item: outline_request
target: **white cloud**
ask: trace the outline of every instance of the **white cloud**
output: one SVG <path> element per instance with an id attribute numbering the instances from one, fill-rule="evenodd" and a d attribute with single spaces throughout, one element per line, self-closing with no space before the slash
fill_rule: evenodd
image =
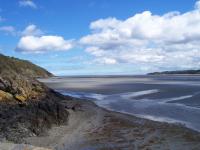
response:
<path id="1" fill-rule="evenodd" d="M 37 9 L 37 5 L 31 0 L 20 0 L 19 2 L 19 6 L 22 7 L 30 7 L 34 9 Z"/>
<path id="2" fill-rule="evenodd" d="M 38 53 L 50 51 L 65 51 L 70 49 L 74 46 L 72 46 L 72 41 L 68 41 L 64 40 L 64 38 L 60 36 L 42 36 L 38 37 L 34 36 L 25 36 L 21 38 L 17 46 L 16 50 L 18 51 L 30 53 Z"/>
<path id="3" fill-rule="evenodd" d="M 98 58 L 93 61 L 94 63 L 103 64 L 113 65 L 117 64 L 117 61 L 114 59 L 113 58 L 101 57 L 102 58 Z"/>
<path id="4" fill-rule="evenodd" d="M 44 33 L 34 25 L 33 24 L 28 26 L 27 26 L 23 32 L 21 34 L 22 36 L 19 41 L 16 48 L 16 51 L 30 53 L 41 53 L 51 51 L 65 51 L 70 49 L 73 48 L 73 40 L 65 40 L 63 37 L 55 35 L 44 35 Z"/>
<path id="5" fill-rule="evenodd" d="M 5 32 L 7 34 L 15 35 L 16 33 L 16 31 L 14 27 L 12 26 L 0 26 L 0 31 Z"/>
<path id="6" fill-rule="evenodd" d="M 200 1 L 198 0 L 195 4 L 195 8 L 198 9 L 200 9 Z"/>
<path id="7" fill-rule="evenodd" d="M 192 10 L 182 14 L 179 12 L 170 12 L 163 15 L 157 15 L 153 14 L 149 11 L 145 11 L 137 14 L 125 20 L 121 20 L 114 18 L 101 19 L 93 22 L 90 24 L 91 34 L 85 36 L 80 39 L 80 43 L 84 46 L 87 52 L 92 55 L 95 56 L 98 62 L 103 62 L 108 64 L 112 64 L 109 62 L 118 63 L 126 63 L 135 64 L 139 65 L 143 68 L 165 69 L 176 68 L 180 69 L 185 68 L 199 67 L 200 63 L 200 1 L 197 1 L 194 10 Z M 105 61 L 105 57 L 108 60 L 114 60 L 112 61 Z"/>
<path id="8" fill-rule="evenodd" d="M 41 35 L 44 33 L 39 29 L 38 29 L 36 25 L 32 24 L 28 26 L 27 26 L 23 32 L 22 30 L 22 35 L 25 36 L 30 36 L 28 35 L 37 36 Z"/>

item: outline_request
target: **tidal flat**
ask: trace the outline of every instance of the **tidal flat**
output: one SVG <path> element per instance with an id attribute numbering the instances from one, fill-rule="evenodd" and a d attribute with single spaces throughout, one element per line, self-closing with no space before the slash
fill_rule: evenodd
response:
<path id="1" fill-rule="evenodd" d="M 48 136 L 27 138 L 27 143 L 37 146 L 50 148 L 60 150 L 71 149 L 76 150 L 88 150 L 127 149 L 133 150 L 134 149 L 169 149 L 186 150 L 191 149 L 198 150 L 200 146 L 199 121 L 199 103 L 198 99 L 200 87 L 199 84 L 200 78 L 197 76 L 141 76 L 127 77 L 105 76 L 103 77 L 55 77 L 47 79 L 40 79 L 40 81 L 44 83 L 49 87 L 65 95 L 73 97 L 72 101 L 67 101 L 67 105 L 68 107 L 70 102 L 75 107 L 70 113 L 67 126 L 54 127 L 49 131 Z"/>

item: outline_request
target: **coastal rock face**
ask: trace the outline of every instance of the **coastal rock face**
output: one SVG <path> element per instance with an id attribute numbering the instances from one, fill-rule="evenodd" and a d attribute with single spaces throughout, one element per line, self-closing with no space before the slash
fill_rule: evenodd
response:
<path id="1" fill-rule="evenodd" d="M 48 129 L 53 125 L 62 124 L 66 123 L 68 118 L 68 112 L 65 108 L 60 102 L 67 97 L 62 96 L 48 88 L 44 85 L 36 80 L 36 78 L 41 77 L 43 78 L 52 76 L 52 74 L 41 68 L 27 61 L 0 55 L 0 141 L 8 140 L 17 143 L 21 143 L 25 137 L 42 135 Z"/>
<path id="2" fill-rule="evenodd" d="M 2 91 L 0 95 L 0 100 L 14 100 L 22 102 L 24 102 L 29 99 L 36 99 L 44 96 L 45 92 L 46 92 L 47 88 L 36 80 L 34 79 L 39 77 L 43 77 L 43 78 L 52 76 L 52 74 L 45 70 L 35 65 L 30 62 L 14 58 L 1 55 L 0 56 L 0 90 Z M 2 92 L 7 92 L 7 96 L 4 95 L 6 94 Z M 13 96 L 8 96 L 8 92 L 11 95 Z"/>
<path id="3" fill-rule="evenodd" d="M 13 99 L 13 95 L 7 92 L 5 92 L 1 90 L 0 91 L 0 101 L 7 100 L 12 100 Z"/>

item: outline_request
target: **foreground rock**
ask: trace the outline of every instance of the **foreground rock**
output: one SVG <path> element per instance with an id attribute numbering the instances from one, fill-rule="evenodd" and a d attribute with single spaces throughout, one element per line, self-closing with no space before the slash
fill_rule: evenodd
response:
<path id="1" fill-rule="evenodd" d="M 52 76 L 52 74 L 45 70 L 27 61 L 21 60 L 15 58 L 4 56 L 0 54 L 0 101 L 3 101 L 15 103 L 20 102 L 24 103 L 25 101 L 32 100 L 39 100 L 42 98 L 40 97 L 45 97 L 48 90 L 44 85 L 38 82 L 35 78 L 39 77 L 43 77 L 43 78 Z"/>
<path id="2" fill-rule="evenodd" d="M 57 125 L 66 124 L 68 119 L 68 111 L 64 108 L 62 104 L 62 100 L 71 99 L 58 94 L 51 90 L 41 83 L 36 80 L 36 78 L 41 77 L 48 77 L 53 76 L 49 72 L 27 61 L 21 60 L 15 58 L 4 56 L 0 54 L 0 141 L 9 141 L 17 143 L 21 143 L 24 141 L 23 138 L 32 136 L 36 136 L 43 135 L 53 125 Z"/>

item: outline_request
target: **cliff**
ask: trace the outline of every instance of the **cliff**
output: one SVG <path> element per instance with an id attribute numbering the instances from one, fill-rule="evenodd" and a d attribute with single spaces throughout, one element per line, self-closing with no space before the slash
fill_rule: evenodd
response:
<path id="1" fill-rule="evenodd" d="M 55 124 L 62 124 L 67 123 L 68 116 L 68 112 L 65 107 L 61 102 L 63 100 L 70 99 L 70 97 L 65 97 L 55 92 L 36 80 L 36 78 L 41 77 L 49 77 L 53 75 L 42 68 L 35 65 L 28 61 L 20 60 L 16 58 L 0 55 L 0 141 L 11 141 L 17 143 L 21 143 L 25 137 L 36 136 L 43 134 L 45 134 L 45 131 Z"/>
<path id="2" fill-rule="evenodd" d="M 23 102 L 29 99 L 36 99 L 39 97 L 44 96 L 46 89 L 46 87 L 44 86 L 36 80 L 35 79 L 35 78 L 40 77 L 44 77 L 42 78 L 53 76 L 52 74 L 42 68 L 35 65 L 28 61 L 22 60 L 16 59 L 18 58 L 8 57 L 0 54 L 0 101 L 10 100 L 11 101 L 19 101 Z"/>

